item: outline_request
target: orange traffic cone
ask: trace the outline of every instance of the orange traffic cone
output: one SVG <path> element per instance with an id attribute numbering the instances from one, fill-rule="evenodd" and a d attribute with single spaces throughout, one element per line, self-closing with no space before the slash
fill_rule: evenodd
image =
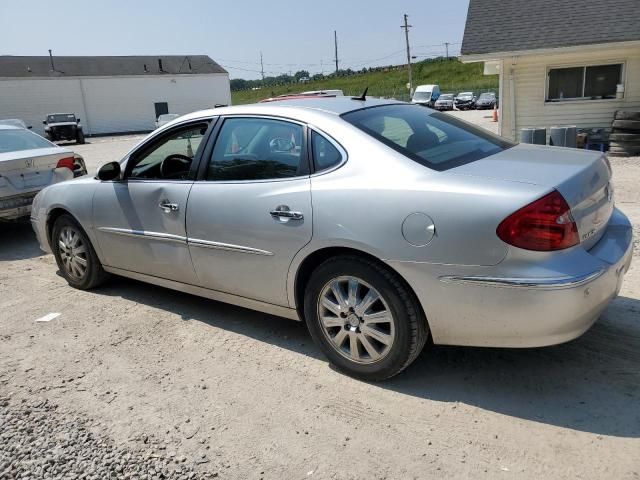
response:
<path id="1" fill-rule="evenodd" d="M 494 105 L 494 107 L 492 115 L 492 122 L 497 122 L 498 120 L 498 116 L 497 105 Z"/>

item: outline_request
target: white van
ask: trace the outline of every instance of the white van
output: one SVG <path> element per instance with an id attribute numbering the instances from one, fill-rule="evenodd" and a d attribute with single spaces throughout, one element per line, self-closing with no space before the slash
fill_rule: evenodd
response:
<path id="1" fill-rule="evenodd" d="M 434 107 L 433 106 L 440 95 L 439 85 L 421 85 L 416 87 L 413 97 L 411 101 L 413 103 L 430 107 Z"/>

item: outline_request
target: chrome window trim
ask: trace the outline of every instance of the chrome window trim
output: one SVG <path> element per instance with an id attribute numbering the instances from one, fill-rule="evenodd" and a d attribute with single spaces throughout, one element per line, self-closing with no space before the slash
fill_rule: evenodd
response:
<path id="1" fill-rule="evenodd" d="M 188 238 L 187 241 L 190 246 L 237 252 L 242 253 L 267 256 L 273 256 L 274 253 L 265 250 L 244 246 L 211 241 L 207 240 Z"/>
<path id="2" fill-rule="evenodd" d="M 187 243 L 187 238 L 183 236 L 158 232 L 111 227 L 98 227 L 98 230 L 107 233 L 124 236 L 138 238 L 149 238 L 164 241 L 183 243 Z"/>
<path id="3" fill-rule="evenodd" d="M 605 269 L 603 268 L 592 272 L 577 276 L 537 278 L 499 277 L 479 276 L 443 276 L 439 277 L 440 281 L 446 283 L 454 283 L 468 285 L 509 288 L 520 288 L 531 289 L 554 290 L 565 289 L 578 287 L 586 284 L 598 278 L 605 273 Z"/>

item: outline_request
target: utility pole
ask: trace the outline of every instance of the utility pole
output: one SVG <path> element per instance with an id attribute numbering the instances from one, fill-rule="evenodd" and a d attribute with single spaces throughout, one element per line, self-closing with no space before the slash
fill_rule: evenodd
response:
<path id="1" fill-rule="evenodd" d="M 336 76 L 338 76 L 339 67 L 338 54 L 337 32 L 337 31 L 334 30 L 334 35 L 335 55 L 335 62 L 336 72 Z"/>
<path id="2" fill-rule="evenodd" d="M 261 72 L 262 81 L 264 82 L 265 77 L 264 73 L 263 60 L 263 56 L 262 52 L 260 52 L 260 56 Z"/>
<path id="3" fill-rule="evenodd" d="M 409 83 L 409 93 L 411 97 L 413 90 L 412 73 L 411 62 L 411 58 L 409 40 L 409 29 L 413 26 L 408 24 L 408 15 L 404 13 L 404 25 L 401 26 L 405 31 L 406 46 L 407 58 L 407 63 Z"/>
<path id="4" fill-rule="evenodd" d="M 449 58 L 449 48 L 450 42 L 445 42 L 444 44 L 446 48 L 446 59 L 448 62 Z"/>

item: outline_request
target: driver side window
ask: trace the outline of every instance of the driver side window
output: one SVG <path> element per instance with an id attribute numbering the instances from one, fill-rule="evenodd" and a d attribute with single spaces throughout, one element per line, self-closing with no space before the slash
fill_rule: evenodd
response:
<path id="1" fill-rule="evenodd" d="M 135 155 L 129 162 L 128 169 L 129 173 L 127 179 L 163 180 L 183 180 L 188 178 L 192 162 L 200 145 L 208 127 L 208 123 L 198 124 L 180 128 L 172 131 Z"/>

